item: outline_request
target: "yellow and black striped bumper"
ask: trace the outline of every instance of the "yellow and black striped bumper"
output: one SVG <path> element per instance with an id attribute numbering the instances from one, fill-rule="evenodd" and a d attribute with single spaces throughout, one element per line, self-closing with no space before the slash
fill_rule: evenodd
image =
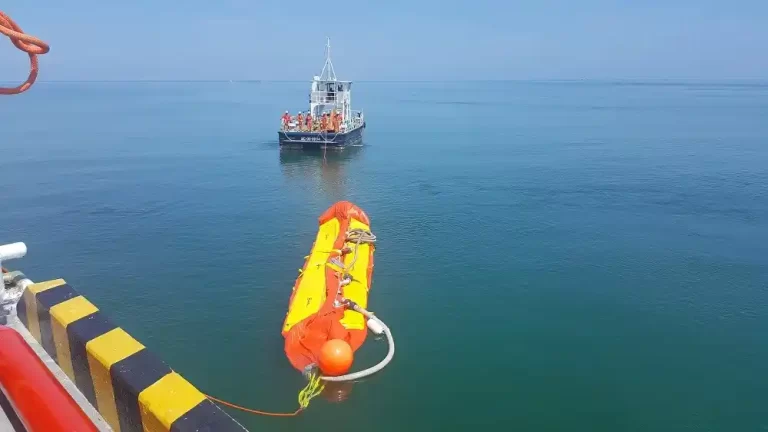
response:
<path id="1" fill-rule="evenodd" d="M 111 322 L 91 303 L 61 279 L 28 285 L 16 308 L 19 319 L 116 432 L 145 431 L 244 431 L 243 427 L 218 408 L 198 390 L 122 329 Z"/>

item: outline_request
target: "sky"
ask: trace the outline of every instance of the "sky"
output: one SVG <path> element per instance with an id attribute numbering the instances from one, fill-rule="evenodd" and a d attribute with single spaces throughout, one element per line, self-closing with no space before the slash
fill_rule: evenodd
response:
<path id="1" fill-rule="evenodd" d="M 27 32 L 48 41 L 52 50 L 42 58 L 40 80 L 308 80 L 322 69 L 325 37 L 331 37 L 333 61 L 340 79 L 365 80 L 633 79 L 768 80 L 768 0 L 713 1 L 709 0 L 539 0 L 521 1 L 389 0 L 345 2 L 329 2 L 241 0 L 152 0 L 111 1 L 11 0 L 0 3 L 0 9 L 12 17 Z M 21 81 L 26 77 L 29 60 L 6 40 L 0 39 L 0 81 Z"/>

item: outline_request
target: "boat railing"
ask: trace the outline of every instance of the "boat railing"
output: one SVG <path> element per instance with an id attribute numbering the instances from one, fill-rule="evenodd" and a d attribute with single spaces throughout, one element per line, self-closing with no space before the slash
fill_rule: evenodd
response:
<path id="1" fill-rule="evenodd" d="M 359 110 L 352 110 L 350 111 L 351 115 L 349 120 L 352 126 L 351 129 L 357 128 L 357 127 L 361 126 L 364 122 L 363 112 Z"/>
<path id="2" fill-rule="evenodd" d="M 364 124 L 364 118 L 362 110 L 350 110 L 350 116 L 348 119 L 344 119 L 342 131 L 356 129 Z M 311 131 L 304 128 L 306 124 L 302 121 L 301 125 L 296 118 L 292 117 L 290 122 L 287 124 L 281 122 L 280 130 L 292 132 L 297 131 Z M 320 123 L 319 116 L 316 116 L 313 120 L 313 126 L 312 131 L 317 131 Z M 330 114 L 331 110 L 324 110 L 322 114 Z"/>
<path id="3" fill-rule="evenodd" d="M 343 92 L 333 92 L 333 93 L 323 90 L 319 91 L 312 91 L 310 94 L 310 103 L 323 104 L 335 104 L 343 102 Z"/>
<path id="4" fill-rule="evenodd" d="M 350 119 L 348 119 L 344 120 L 344 122 L 342 126 L 342 131 L 347 131 L 355 129 L 363 125 L 364 121 L 362 117 L 358 117 L 354 113 Z"/>

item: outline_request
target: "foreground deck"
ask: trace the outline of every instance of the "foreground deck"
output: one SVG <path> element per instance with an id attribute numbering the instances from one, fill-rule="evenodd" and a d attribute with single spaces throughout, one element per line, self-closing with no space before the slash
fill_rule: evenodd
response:
<path id="1" fill-rule="evenodd" d="M 99 431 L 246 431 L 243 427 L 212 402 L 207 397 L 121 328 L 114 324 L 92 304 L 61 279 L 35 284 L 19 272 L 3 273 L 4 288 L 0 288 L 0 325 L 6 325 L 19 333 L 90 419 Z M 16 413 L 0 391 L 0 431 L 23 431 Z"/>

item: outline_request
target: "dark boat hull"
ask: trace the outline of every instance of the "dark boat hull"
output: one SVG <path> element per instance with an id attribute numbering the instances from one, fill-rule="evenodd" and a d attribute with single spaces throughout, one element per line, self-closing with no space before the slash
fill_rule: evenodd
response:
<path id="1" fill-rule="evenodd" d="M 292 147 L 306 149 L 331 148 L 336 148 L 340 149 L 351 146 L 362 146 L 364 125 L 344 133 L 326 132 L 278 131 L 279 143 L 281 147 Z"/>

